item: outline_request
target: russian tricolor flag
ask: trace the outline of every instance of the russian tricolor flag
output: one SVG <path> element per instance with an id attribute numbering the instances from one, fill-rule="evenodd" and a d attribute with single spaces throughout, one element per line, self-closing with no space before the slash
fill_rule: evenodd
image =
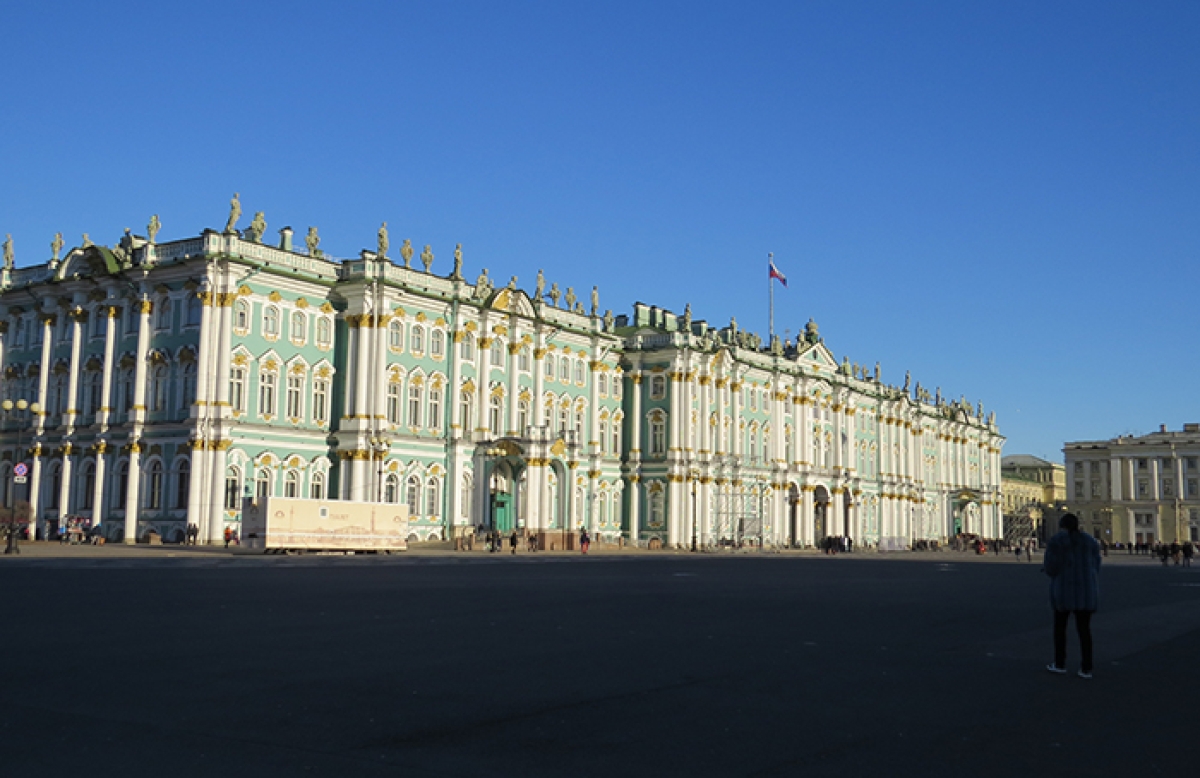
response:
<path id="1" fill-rule="evenodd" d="M 769 279 L 777 279 L 787 288 L 787 278 L 777 269 L 772 260 L 769 260 Z"/>

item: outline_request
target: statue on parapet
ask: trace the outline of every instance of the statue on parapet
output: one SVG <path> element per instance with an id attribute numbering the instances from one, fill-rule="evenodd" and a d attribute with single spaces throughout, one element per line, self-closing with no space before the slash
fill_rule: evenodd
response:
<path id="1" fill-rule="evenodd" d="M 82 235 L 82 241 L 81 248 L 87 248 L 91 247 L 95 245 L 93 241 L 90 238 L 88 233 L 84 232 Z"/>
<path id="2" fill-rule="evenodd" d="M 911 382 L 911 371 L 906 371 L 904 384 L 903 386 L 903 390 L 906 394 L 910 392 Z"/>
<path id="3" fill-rule="evenodd" d="M 692 328 L 692 314 L 690 302 L 686 304 L 683 316 L 683 330 L 690 335 Z"/>
<path id="4" fill-rule="evenodd" d="M 260 211 L 255 213 L 251 223 L 245 232 L 248 240 L 255 243 L 261 243 L 262 237 L 266 233 L 267 225 L 264 212 Z"/>
<path id="5" fill-rule="evenodd" d="M 606 332 L 612 332 L 614 328 L 614 317 L 611 309 L 605 310 L 604 319 L 604 327 Z"/>
<path id="6" fill-rule="evenodd" d="M 3 269 L 9 271 L 13 270 L 15 260 L 14 257 L 13 243 L 11 234 L 7 234 L 5 241 L 3 243 Z"/>
<path id="7" fill-rule="evenodd" d="M 568 310 L 574 310 L 576 301 L 576 296 L 573 290 L 573 287 L 568 287 L 565 298 L 566 306 Z"/>
<path id="8" fill-rule="evenodd" d="M 151 217 L 147 226 L 147 233 L 149 242 L 152 244 L 156 244 L 156 239 L 161 227 L 161 223 L 157 214 L 151 215 Z"/>
<path id="9" fill-rule="evenodd" d="M 434 259 L 434 255 L 431 249 L 431 245 L 426 244 L 420 257 L 426 273 L 430 272 Z"/>
<path id="10" fill-rule="evenodd" d="M 539 268 L 536 279 L 535 290 L 535 300 L 539 302 L 543 301 L 545 286 L 545 279 L 543 270 Z"/>
<path id="11" fill-rule="evenodd" d="M 599 301 L 598 286 L 593 286 L 591 293 L 591 310 L 590 315 L 595 316 L 599 313 Z"/>
<path id="12" fill-rule="evenodd" d="M 390 244 L 387 226 L 387 222 L 383 221 L 377 233 L 377 246 L 376 259 L 382 261 L 387 260 L 387 254 Z"/>
<path id="13" fill-rule="evenodd" d="M 561 293 L 556 282 L 553 282 L 548 294 L 554 307 L 558 307 L 559 302 L 561 298 Z"/>
<path id="14" fill-rule="evenodd" d="M 460 280 L 463 278 L 462 272 L 463 264 L 462 244 L 457 242 L 454 254 L 453 267 L 451 275 L 451 279 Z"/>
<path id="15" fill-rule="evenodd" d="M 240 217 L 242 210 L 240 200 L 239 193 L 235 193 L 230 203 L 230 214 L 224 230 L 224 234 L 233 234 L 235 231 L 235 226 Z"/>
<path id="16" fill-rule="evenodd" d="M 310 226 L 306 235 L 305 240 L 306 245 L 309 255 L 313 257 L 321 257 L 323 254 L 319 247 L 321 239 L 318 233 L 318 228 L 314 226 Z"/>
<path id="17" fill-rule="evenodd" d="M 475 284 L 475 296 L 479 299 L 486 299 L 492 290 L 492 285 L 489 277 L 487 268 L 484 268 L 478 278 Z"/>
<path id="18" fill-rule="evenodd" d="M 52 255 L 51 263 L 58 264 L 60 256 L 64 243 L 63 237 L 61 232 L 55 233 L 55 236 L 51 243 Z"/>
<path id="19" fill-rule="evenodd" d="M 414 250 L 411 244 L 411 240 L 406 238 L 403 243 L 400 252 L 405 268 L 411 268 L 411 259 L 414 253 Z"/>

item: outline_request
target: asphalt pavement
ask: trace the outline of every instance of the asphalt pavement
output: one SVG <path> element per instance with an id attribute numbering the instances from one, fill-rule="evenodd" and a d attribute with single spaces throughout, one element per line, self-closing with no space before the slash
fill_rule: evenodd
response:
<path id="1" fill-rule="evenodd" d="M 241 776 L 245 775 L 602 776 L 1095 775 L 1184 775 L 1194 772 L 1195 697 L 1191 687 L 1200 651 L 1200 568 L 1165 568 L 1144 557 L 1111 556 L 1102 572 L 1102 609 L 1094 620 L 1097 660 L 1094 680 L 1077 679 L 1078 653 L 1072 642 L 1067 677 L 1043 669 L 1051 657 L 1047 580 L 1033 563 L 955 553 L 821 556 L 810 554 L 691 555 L 634 553 L 505 555 L 429 552 L 387 557 L 268 557 L 215 549 L 113 548 L 66 550 L 33 543 L 19 559 L 0 558 L 0 582 L 6 595 L 0 632 L 9 662 L 0 690 L 0 776 Z"/>

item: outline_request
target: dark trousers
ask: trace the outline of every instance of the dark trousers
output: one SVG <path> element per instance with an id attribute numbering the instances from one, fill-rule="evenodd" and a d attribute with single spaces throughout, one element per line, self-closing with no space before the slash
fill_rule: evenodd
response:
<path id="1" fill-rule="evenodd" d="M 1093 611 L 1054 611 L 1054 633 L 1055 665 L 1063 669 L 1066 665 L 1067 622 L 1070 616 L 1074 612 L 1082 659 L 1081 664 L 1081 670 L 1086 673 L 1091 673 L 1093 668 L 1093 649 L 1090 622 Z"/>

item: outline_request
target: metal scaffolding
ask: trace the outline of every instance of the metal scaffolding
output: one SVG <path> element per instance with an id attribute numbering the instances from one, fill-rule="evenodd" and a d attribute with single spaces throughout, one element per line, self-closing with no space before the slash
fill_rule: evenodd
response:
<path id="1" fill-rule="evenodd" d="M 738 459 L 731 456 L 714 458 L 713 465 L 713 476 L 715 487 L 708 543 L 710 547 L 725 548 L 741 548 L 748 544 L 762 546 L 765 534 L 769 480 L 767 475 L 745 470 Z"/>

